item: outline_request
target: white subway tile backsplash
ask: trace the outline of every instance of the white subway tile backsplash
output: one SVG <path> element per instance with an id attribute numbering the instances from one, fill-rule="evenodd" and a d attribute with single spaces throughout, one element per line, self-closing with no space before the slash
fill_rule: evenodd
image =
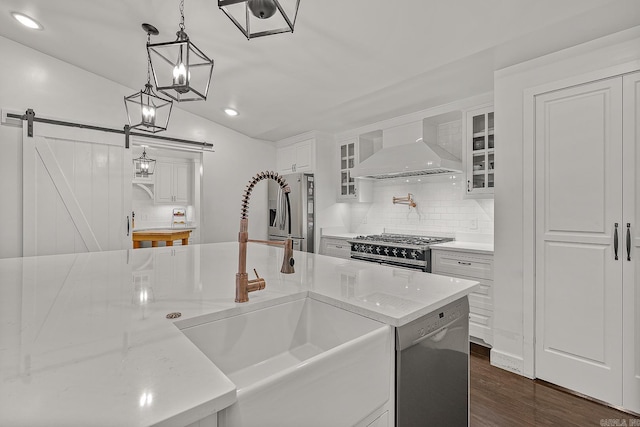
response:
<path id="1" fill-rule="evenodd" d="M 364 228 L 374 228 L 398 231 L 413 234 L 426 234 L 454 236 L 458 233 L 464 233 L 468 235 L 484 235 L 485 240 L 493 240 L 494 222 L 494 199 L 465 199 L 463 193 L 463 176 L 435 176 L 409 182 L 403 181 L 382 181 L 374 183 L 374 202 L 369 204 L 351 204 L 351 231 L 365 234 Z M 393 205 L 392 197 L 405 197 L 410 192 L 418 207 L 409 209 L 407 205 Z"/>

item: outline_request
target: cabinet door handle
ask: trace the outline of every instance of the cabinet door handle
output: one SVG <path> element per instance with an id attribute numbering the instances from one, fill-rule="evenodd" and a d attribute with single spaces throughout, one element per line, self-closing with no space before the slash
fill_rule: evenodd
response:
<path id="1" fill-rule="evenodd" d="M 614 250 L 615 260 L 618 260 L 618 223 L 615 223 L 614 238 Z"/>
<path id="2" fill-rule="evenodd" d="M 343 247 L 339 245 L 336 245 L 337 250 L 338 249 L 342 249 Z"/>
<path id="3" fill-rule="evenodd" d="M 458 261 L 459 266 L 460 265 L 471 266 L 471 262 L 466 262 Z"/>
<path id="4" fill-rule="evenodd" d="M 467 192 L 471 192 L 473 190 L 470 187 L 470 180 L 468 180 L 467 183 Z"/>
<path id="5" fill-rule="evenodd" d="M 631 240 L 630 223 L 627 223 L 626 245 L 627 253 L 627 261 L 631 261 L 630 255 L 631 245 Z"/>

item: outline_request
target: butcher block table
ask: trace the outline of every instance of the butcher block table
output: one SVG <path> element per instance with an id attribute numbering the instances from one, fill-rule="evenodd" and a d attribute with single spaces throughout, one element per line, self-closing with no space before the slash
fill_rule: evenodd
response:
<path id="1" fill-rule="evenodd" d="M 167 246 L 173 246 L 173 242 L 176 240 L 181 240 L 183 245 L 188 245 L 188 240 L 192 230 L 186 229 L 175 230 L 171 229 L 172 230 L 155 230 L 135 231 L 132 233 L 133 249 L 140 248 L 140 246 L 142 241 L 151 241 L 152 247 L 157 247 L 159 241 L 164 241 Z"/>

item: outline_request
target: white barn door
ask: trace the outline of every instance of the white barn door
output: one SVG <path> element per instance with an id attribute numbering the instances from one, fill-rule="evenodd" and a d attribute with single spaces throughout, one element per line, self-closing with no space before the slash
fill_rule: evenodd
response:
<path id="1" fill-rule="evenodd" d="M 622 79 L 614 78 L 542 94 L 536 97 L 536 309 L 536 376 L 540 378 L 616 405 L 622 405 L 622 272 L 625 224 L 622 219 L 623 190 L 622 173 Z"/>
<path id="2" fill-rule="evenodd" d="M 23 125 L 23 256 L 100 251 L 131 248 L 129 223 L 131 212 L 131 152 L 124 149 L 124 135 L 52 125 L 35 122 L 33 138 L 27 135 L 27 125 Z"/>

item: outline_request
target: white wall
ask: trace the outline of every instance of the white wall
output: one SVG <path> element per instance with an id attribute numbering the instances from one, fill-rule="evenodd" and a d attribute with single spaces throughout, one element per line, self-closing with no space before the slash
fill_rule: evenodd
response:
<path id="1" fill-rule="evenodd" d="M 465 199 L 464 176 L 460 174 L 434 177 L 423 177 L 419 183 L 415 177 L 408 183 L 403 180 L 383 180 L 374 183 L 374 203 L 353 203 L 351 211 L 351 230 L 356 233 L 365 234 L 372 230 L 413 234 L 454 237 L 464 234 L 467 241 L 472 239 L 479 242 L 493 242 L 494 222 L 494 199 Z M 406 205 L 392 203 L 393 197 L 406 197 L 410 192 L 417 206 L 411 209 Z"/>
<path id="2" fill-rule="evenodd" d="M 496 161 L 500 166 L 496 171 L 495 210 L 496 226 L 495 230 L 494 321 L 494 342 L 491 357 L 491 363 L 533 378 L 534 374 L 533 348 L 534 326 L 535 241 L 534 236 L 535 205 L 534 200 L 534 150 L 531 140 L 533 113 L 529 108 L 532 101 L 532 89 L 549 83 L 571 78 L 566 84 L 577 84 L 576 76 L 585 81 L 602 78 L 612 70 L 602 71 L 612 66 L 623 72 L 634 67 L 640 68 L 640 26 L 631 29 L 499 71 L 495 73 L 494 95 L 496 124 L 495 131 L 500 140 L 500 149 L 495 151 Z"/>
<path id="3" fill-rule="evenodd" d="M 28 108 L 33 108 L 38 116 L 118 128 L 122 128 L 126 121 L 123 97 L 141 89 L 128 88 L 4 38 L 0 37 L 0 108 L 23 112 Z M 215 152 L 205 153 L 202 191 L 203 211 L 201 238 L 203 242 L 236 240 L 239 226 L 241 196 L 247 182 L 258 171 L 275 169 L 275 147 L 269 143 L 253 139 L 220 125 L 181 110 L 177 104 L 173 111 L 167 135 L 196 140 L 205 140 L 214 144 Z M 0 131 L 0 191 L 3 206 L 0 210 L 0 258 L 22 256 L 22 173 L 21 128 L 2 125 Z M 256 213 L 252 217 L 250 232 L 253 237 L 266 237 L 267 217 Z M 251 212 L 266 211 L 266 189 L 258 188 L 254 193 Z M 215 96 L 215 89 L 210 96 Z"/>

